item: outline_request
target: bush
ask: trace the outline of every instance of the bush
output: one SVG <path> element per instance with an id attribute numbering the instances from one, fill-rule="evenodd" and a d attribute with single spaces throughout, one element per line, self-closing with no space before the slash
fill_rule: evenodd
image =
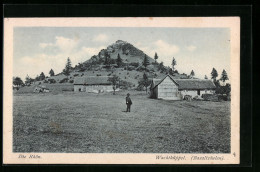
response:
<path id="1" fill-rule="evenodd" d="M 70 80 L 69 83 L 74 83 L 74 80 Z"/>
<path id="2" fill-rule="evenodd" d="M 132 87 L 132 83 L 125 81 L 121 80 L 120 83 L 120 88 L 123 89 L 127 89 Z"/>
<path id="3" fill-rule="evenodd" d="M 73 75 L 74 77 L 79 76 L 79 74 L 75 74 Z M 84 75 L 84 74 L 83 73 L 83 75 Z"/>
<path id="4" fill-rule="evenodd" d="M 51 83 L 49 84 L 56 83 L 56 80 L 54 79 L 48 79 L 48 82 Z"/>
<path id="5" fill-rule="evenodd" d="M 58 83 L 63 83 L 68 82 L 68 78 L 65 78 L 63 79 Z"/>
<path id="6" fill-rule="evenodd" d="M 228 99 L 227 95 L 218 95 L 218 100 L 219 100 L 222 101 L 220 100 L 228 101 Z"/>
<path id="7" fill-rule="evenodd" d="M 132 66 L 137 67 L 139 66 L 139 63 L 135 62 L 133 62 L 129 64 Z"/>
<path id="8" fill-rule="evenodd" d="M 96 76 L 101 76 L 101 74 L 96 74 Z"/>

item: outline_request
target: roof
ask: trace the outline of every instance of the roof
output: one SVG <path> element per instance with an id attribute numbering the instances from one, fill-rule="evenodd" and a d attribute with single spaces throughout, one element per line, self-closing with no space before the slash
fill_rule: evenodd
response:
<path id="1" fill-rule="evenodd" d="M 111 85 L 111 84 L 108 80 L 109 77 L 107 76 L 88 76 L 86 77 L 76 77 L 74 80 L 74 85 Z"/>
<path id="2" fill-rule="evenodd" d="M 175 81 L 179 84 L 179 88 L 177 89 L 182 90 L 194 90 L 203 89 L 201 90 L 206 89 L 215 89 L 216 87 L 214 83 L 210 80 L 204 79 L 175 79 Z"/>
<path id="3" fill-rule="evenodd" d="M 208 89 L 215 89 L 216 87 L 214 83 L 210 80 L 202 79 L 173 79 L 170 75 L 166 75 L 163 79 L 153 79 L 153 88 L 155 88 L 157 86 L 168 76 L 170 77 L 170 79 L 178 85 L 178 89 L 181 90 L 187 90 Z"/>
<path id="4" fill-rule="evenodd" d="M 169 75 L 167 75 L 162 79 L 153 79 L 153 86 L 154 84 L 153 88 L 154 88 L 160 84 L 167 76 L 177 85 L 179 84 Z"/>

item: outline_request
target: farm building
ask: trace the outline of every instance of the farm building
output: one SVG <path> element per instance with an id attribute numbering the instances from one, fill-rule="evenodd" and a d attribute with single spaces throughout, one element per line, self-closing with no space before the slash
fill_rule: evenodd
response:
<path id="1" fill-rule="evenodd" d="M 49 92 L 49 88 L 45 88 L 47 87 L 43 85 L 39 85 L 34 88 L 33 92 L 37 93 L 42 92 Z"/>
<path id="2" fill-rule="evenodd" d="M 207 93 L 207 94 L 214 93 L 215 88 L 216 88 L 214 84 L 211 80 L 191 79 L 173 79 L 170 75 L 166 75 L 163 79 L 153 79 L 153 81 L 151 85 L 151 96 L 155 98 L 158 98 L 172 100 L 182 100 L 185 95 L 191 95 L 189 96 L 194 97 L 196 96 L 201 97 L 201 95 Z"/>
<path id="3" fill-rule="evenodd" d="M 113 91 L 113 87 L 112 85 L 108 80 L 109 77 L 107 76 L 89 76 L 85 77 L 76 77 L 74 80 L 74 92 L 91 92 L 96 93 L 107 92 L 111 92 Z"/>

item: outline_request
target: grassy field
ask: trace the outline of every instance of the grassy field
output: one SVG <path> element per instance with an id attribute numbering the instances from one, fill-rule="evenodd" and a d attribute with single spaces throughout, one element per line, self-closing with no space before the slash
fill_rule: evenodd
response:
<path id="1" fill-rule="evenodd" d="M 131 113 L 126 113 L 125 96 L 126 92 L 118 92 L 117 95 L 107 94 L 95 94 L 67 92 L 58 94 L 47 93 L 37 94 L 18 94 L 14 95 L 14 104 L 13 147 L 13 152 L 57 152 L 90 153 L 194 153 L 226 153 L 230 152 L 230 102 L 219 102 L 197 101 L 188 102 L 184 101 L 170 101 L 150 99 L 143 93 L 137 92 L 131 92 L 131 96 L 133 104 Z"/>

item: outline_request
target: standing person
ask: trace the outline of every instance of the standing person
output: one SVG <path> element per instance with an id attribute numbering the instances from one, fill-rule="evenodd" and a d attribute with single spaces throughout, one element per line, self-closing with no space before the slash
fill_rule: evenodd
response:
<path id="1" fill-rule="evenodd" d="M 132 103 L 130 96 L 130 94 L 128 93 L 126 98 L 126 102 L 127 108 L 126 112 L 130 112 L 130 110 Z"/>

